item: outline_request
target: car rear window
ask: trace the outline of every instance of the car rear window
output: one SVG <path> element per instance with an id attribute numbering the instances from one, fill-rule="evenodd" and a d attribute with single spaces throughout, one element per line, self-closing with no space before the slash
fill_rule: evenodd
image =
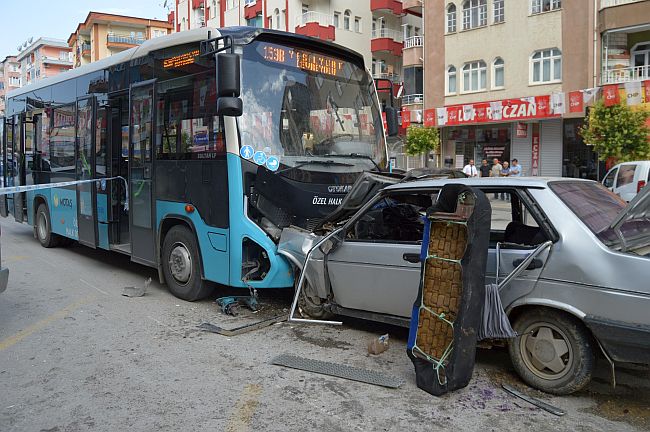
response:
<path id="1" fill-rule="evenodd" d="M 592 231 L 596 234 L 603 232 L 609 227 L 615 218 L 622 210 L 626 205 L 624 201 L 614 194 L 597 183 L 585 182 L 555 182 L 550 184 L 551 189 L 576 215 Z"/>

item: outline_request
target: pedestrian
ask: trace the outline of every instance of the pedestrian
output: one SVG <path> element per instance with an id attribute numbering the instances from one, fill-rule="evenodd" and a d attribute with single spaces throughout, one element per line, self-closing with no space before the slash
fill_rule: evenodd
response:
<path id="1" fill-rule="evenodd" d="M 498 158 L 494 158 L 493 160 L 493 164 L 490 171 L 490 177 L 499 177 L 503 168 L 501 164 L 499 162 Z M 498 199 L 498 193 L 494 193 L 494 199 Z"/>
<path id="2" fill-rule="evenodd" d="M 487 159 L 483 159 L 482 162 L 481 166 L 479 168 L 479 172 L 481 177 L 489 177 L 490 173 L 490 167 L 489 167 Z"/>
<path id="3" fill-rule="evenodd" d="M 463 173 L 468 177 L 478 177 L 478 172 L 476 167 L 474 163 L 474 159 L 470 159 L 469 163 L 463 168 Z"/>
<path id="4" fill-rule="evenodd" d="M 502 169 L 500 173 L 500 177 L 506 177 L 510 176 L 510 170 L 509 163 L 508 161 L 504 161 L 502 167 Z M 500 199 L 503 200 L 510 200 L 510 194 L 508 193 L 501 193 L 501 195 Z"/>
<path id="5" fill-rule="evenodd" d="M 518 177 L 522 176 L 522 169 L 520 165 L 518 163 L 518 159 L 514 158 L 513 160 L 512 158 L 512 164 L 510 168 L 509 175 L 509 176 Z"/>

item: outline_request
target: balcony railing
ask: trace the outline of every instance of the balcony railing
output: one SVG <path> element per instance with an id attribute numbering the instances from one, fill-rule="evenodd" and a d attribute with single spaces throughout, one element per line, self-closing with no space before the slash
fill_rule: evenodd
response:
<path id="1" fill-rule="evenodd" d="M 403 42 L 403 32 L 395 30 L 386 28 L 381 29 L 377 29 L 372 31 L 371 38 L 373 39 L 384 38 L 388 38 L 393 40 L 396 42 Z"/>
<path id="2" fill-rule="evenodd" d="M 645 0 L 601 0 L 600 8 L 602 9 L 604 8 L 621 5 L 630 3 L 634 3 L 639 2 Z"/>
<path id="3" fill-rule="evenodd" d="M 643 80 L 650 79 L 650 65 L 646 65 L 644 66 L 630 67 L 604 70 L 601 79 L 601 84 L 610 84 L 623 83 L 631 81 Z"/>
<path id="4" fill-rule="evenodd" d="M 137 37 L 128 35 L 124 35 L 114 34 L 109 33 L 107 36 L 107 43 L 118 43 L 135 45 L 139 45 L 145 42 L 147 40 L 143 37 Z"/>
<path id="5" fill-rule="evenodd" d="M 297 27 L 306 25 L 307 23 L 311 23 L 315 22 L 324 27 L 331 26 L 333 25 L 333 16 L 329 14 L 313 11 L 309 11 L 302 14 L 296 16 L 295 21 L 295 26 Z"/>
<path id="6" fill-rule="evenodd" d="M 404 95 L 402 99 L 402 103 L 403 105 L 422 104 L 424 100 L 423 98 L 423 94 L 411 94 L 409 95 Z"/>
<path id="7" fill-rule="evenodd" d="M 372 75 L 373 79 L 387 79 L 395 83 L 400 82 L 400 75 L 396 73 L 388 72 L 384 72 L 380 73 L 373 73 Z"/>
<path id="8" fill-rule="evenodd" d="M 412 37 L 406 38 L 404 42 L 404 48 L 406 49 L 416 47 L 422 47 L 423 45 L 423 40 L 424 40 L 423 36 L 414 36 Z"/>

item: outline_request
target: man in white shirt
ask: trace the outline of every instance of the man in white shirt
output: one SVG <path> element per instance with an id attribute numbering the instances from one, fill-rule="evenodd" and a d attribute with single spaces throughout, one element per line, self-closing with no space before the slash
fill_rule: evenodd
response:
<path id="1" fill-rule="evenodd" d="M 466 165 L 463 169 L 464 174 L 468 176 L 469 177 L 478 177 L 478 172 L 473 159 L 470 159 L 469 164 Z"/>

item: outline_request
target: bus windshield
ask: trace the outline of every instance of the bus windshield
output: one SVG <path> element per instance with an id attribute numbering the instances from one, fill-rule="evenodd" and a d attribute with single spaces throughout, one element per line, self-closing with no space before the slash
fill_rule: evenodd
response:
<path id="1" fill-rule="evenodd" d="M 276 157 L 280 164 L 268 168 L 292 167 L 307 170 L 321 170 L 353 164 L 362 169 L 368 169 L 385 164 L 386 154 L 382 124 L 374 86 L 366 71 L 351 62 L 312 51 L 264 42 L 253 42 L 244 48 L 242 63 L 242 95 L 244 114 L 238 119 L 242 146 L 251 146 L 241 153 L 245 157 L 251 156 L 251 148 L 255 153 L 264 152 L 262 159 Z M 333 162 L 328 164 L 312 162 Z"/>

